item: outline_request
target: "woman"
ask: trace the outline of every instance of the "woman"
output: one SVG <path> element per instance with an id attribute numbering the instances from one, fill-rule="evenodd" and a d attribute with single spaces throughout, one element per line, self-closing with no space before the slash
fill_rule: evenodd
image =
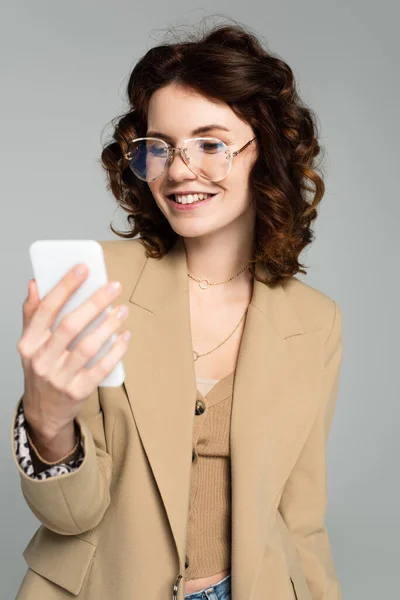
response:
<path id="1" fill-rule="evenodd" d="M 302 269 L 298 254 L 313 240 L 311 226 L 325 187 L 314 166 L 319 150 L 314 114 L 300 102 L 289 66 L 265 50 L 255 36 L 242 26 L 218 26 L 197 38 L 153 48 L 135 65 L 128 84 L 129 110 L 115 123 L 114 138 L 103 150 L 102 159 L 114 197 L 129 214 L 132 231 L 115 233 L 128 239 L 102 242 L 109 279 L 121 282 L 111 298 L 103 288 L 66 318 L 51 335 L 45 333 L 61 307 L 86 276 L 69 273 L 40 303 L 33 283 L 24 306 L 24 329 L 19 344 L 25 375 L 25 391 L 16 409 L 14 423 L 14 453 L 26 502 L 42 524 L 23 553 L 29 567 L 16 599 L 21 600 L 63 600 L 74 596 L 82 600 L 180 599 L 239 600 L 340 600 L 341 594 L 324 521 L 327 503 L 326 444 L 336 402 L 342 353 L 342 312 L 336 301 L 294 277 Z M 130 310 L 120 317 L 131 337 L 129 343 L 120 336 L 110 353 L 90 370 L 82 367 L 122 322 L 114 313 L 70 353 L 66 349 L 78 332 L 116 298 Z M 123 356 L 126 373 L 125 383 L 116 389 L 98 386 Z"/>

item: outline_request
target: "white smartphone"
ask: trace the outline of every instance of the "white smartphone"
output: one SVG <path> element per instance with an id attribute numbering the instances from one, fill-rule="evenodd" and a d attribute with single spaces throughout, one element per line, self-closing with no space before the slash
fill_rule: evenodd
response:
<path id="1" fill-rule="evenodd" d="M 103 250 L 102 246 L 95 240 L 37 240 L 30 245 L 29 250 L 32 268 L 40 300 L 44 297 L 76 263 L 85 263 L 88 269 L 88 274 L 85 280 L 66 302 L 61 309 L 51 328 L 51 332 L 57 327 L 63 317 L 81 304 L 108 281 Z M 116 387 L 121 385 L 125 378 L 125 372 L 121 359 L 110 374 L 98 386 Z M 108 307 L 86 326 L 66 349 L 71 350 L 77 345 L 79 341 L 99 325 L 111 310 L 111 306 Z M 119 335 L 115 332 L 108 339 L 95 356 L 84 367 L 89 368 L 107 353 Z"/>

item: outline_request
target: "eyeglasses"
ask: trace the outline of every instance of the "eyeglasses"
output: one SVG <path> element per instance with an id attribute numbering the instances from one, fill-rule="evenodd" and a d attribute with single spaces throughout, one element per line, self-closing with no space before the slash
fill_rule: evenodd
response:
<path id="1" fill-rule="evenodd" d="M 149 182 L 153 181 L 162 175 L 167 167 L 171 164 L 176 152 L 180 152 L 182 159 L 189 169 L 195 174 L 211 181 L 220 181 L 228 175 L 232 166 L 232 159 L 240 153 L 256 139 L 255 136 L 237 151 L 230 152 L 226 144 L 217 138 L 210 137 L 198 138 L 191 138 L 184 140 L 184 146 L 179 148 L 170 146 L 164 140 L 151 137 L 143 137 L 132 140 L 129 144 L 129 151 L 124 155 L 127 160 L 132 171 L 139 179 Z"/>

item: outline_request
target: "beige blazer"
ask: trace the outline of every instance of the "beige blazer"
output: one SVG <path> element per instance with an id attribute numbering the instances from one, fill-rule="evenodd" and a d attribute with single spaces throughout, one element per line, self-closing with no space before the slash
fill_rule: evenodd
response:
<path id="1" fill-rule="evenodd" d="M 133 334 L 124 361 L 126 380 L 120 388 L 97 388 L 78 418 L 86 451 L 84 462 L 76 472 L 41 481 L 29 478 L 20 470 L 22 492 L 31 510 L 42 523 L 23 553 L 28 567 L 16 600 L 66 600 L 74 596 L 80 600 L 183 600 L 187 522 L 192 454 L 192 438 L 196 385 L 192 353 L 186 256 L 181 239 L 163 259 L 147 259 L 140 239 L 102 241 L 109 278 L 122 281 L 122 293 L 113 304 L 128 303 L 130 312 L 127 324 Z M 338 600 L 342 598 L 324 522 L 327 502 L 326 444 L 337 397 L 342 356 L 342 314 L 337 302 L 293 276 L 290 281 L 274 288 L 255 281 L 237 363 L 231 421 L 232 527 L 232 600 Z M 267 273 L 263 267 L 257 266 L 259 275 Z"/>

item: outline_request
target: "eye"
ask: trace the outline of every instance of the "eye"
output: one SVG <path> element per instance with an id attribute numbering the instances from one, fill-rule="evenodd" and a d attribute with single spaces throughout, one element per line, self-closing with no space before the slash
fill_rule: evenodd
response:
<path id="1" fill-rule="evenodd" d="M 153 144 L 150 148 L 151 153 L 153 156 L 160 157 L 166 157 L 167 153 L 167 148 L 162 144 Z"/>
<path id="2" fill-rule="evenodd" d="M 224 144 L 223 142 L 213 141 L 203 141 L 198 143 L 201 150 L 207 153 L 215 153 L 219 152 L 224 149 Z"/>

